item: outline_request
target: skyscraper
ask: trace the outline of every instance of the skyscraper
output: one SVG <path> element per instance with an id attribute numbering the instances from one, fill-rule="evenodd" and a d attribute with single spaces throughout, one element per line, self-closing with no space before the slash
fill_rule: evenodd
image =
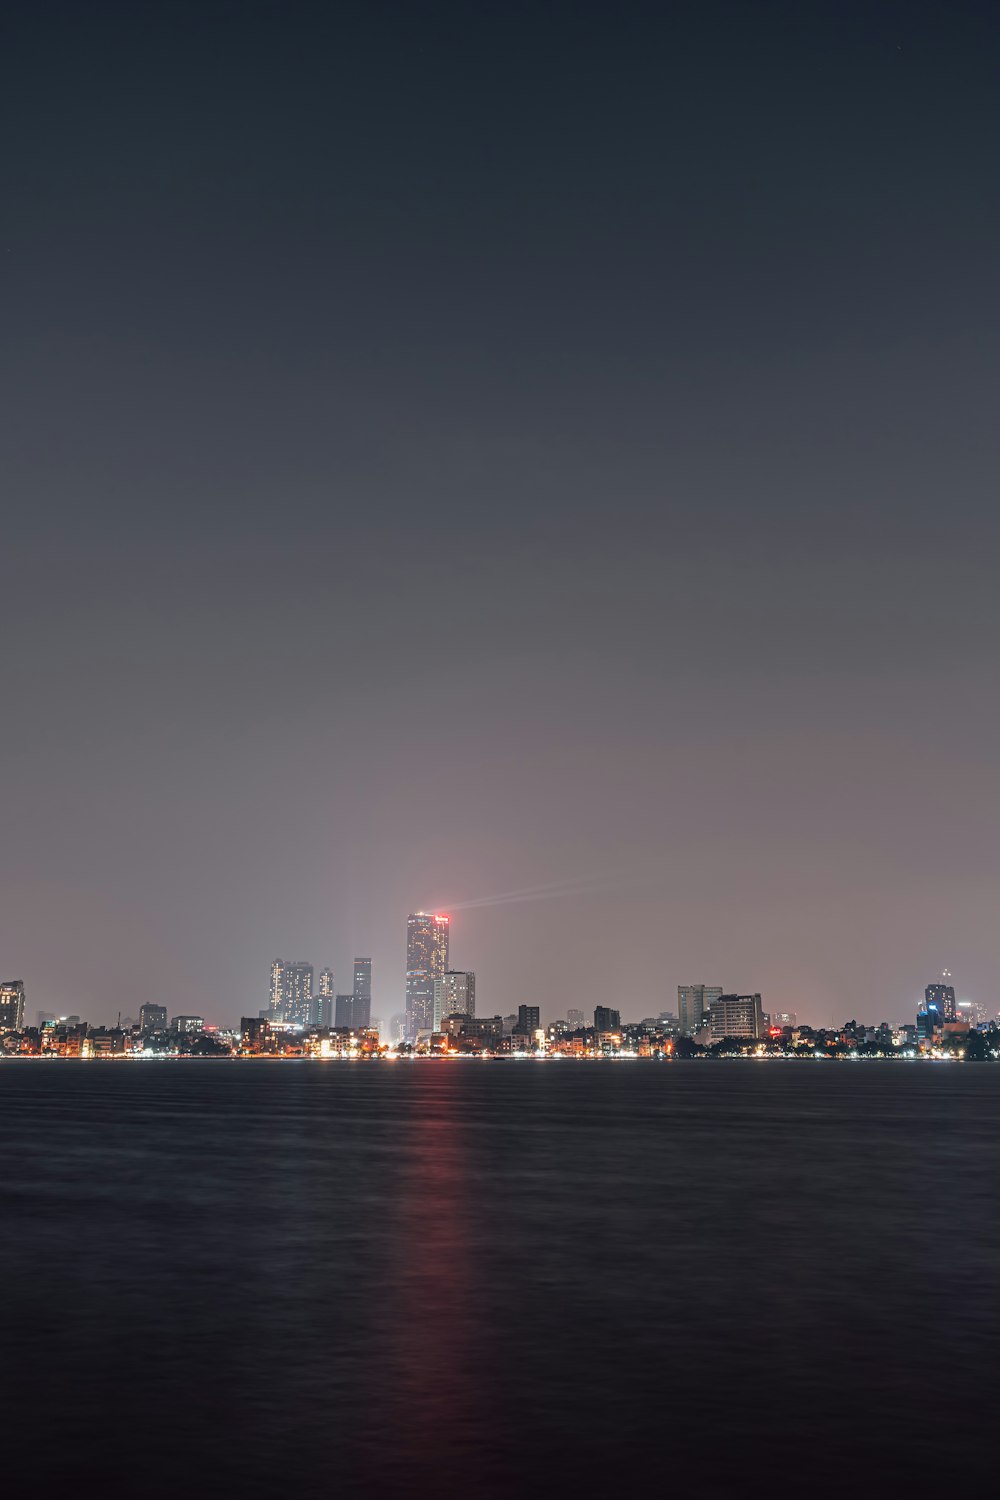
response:
<path id="1" fill-rule="evenodd" d="M 471 1017 L 475 1015 L 475 973 L 471 971 L 448 971 L 434 982 L 434 999 L 433 1026 L 436 1031 L 441 1029 L 443 1020 L 450 1015 L 461 1013 Z"/>
<path id="2" fill-rule="evenodd" d="M 316 1023 L 322 1027 L 332 1027 L 334 1018 L 335 990 L 335 978 L 333 970 L 328 967 L 321 970 L 318 980 L 318 991 L 313 1003 L 313 1012 Z"/>
<path id="3" fill-rule="evenodd" d="M 707 1023 L 712 1004 L 723 996 L 722 987 L 713 987 L 698 984 L 678 987 L 678 1011 L 679 1029 L 682 1034 L 692 1036 Z"/>
<path id="4" fill-rule="evenodd" d="M 25 995 L 23 980 L 15 980 L 0 984 L 0 1031 L 23 1031 Z"/>
<path id="5" fill-rule="evenodd" d="M 353 1024 L 356 1029 L 369 1028 L 371 1020 L 372 974 L 372 958 L 356 958 L 353 967 Z"/>
<path id="6" fill-rule="evenodd" d="M 271 966 L 270 1020 L 305 1024 L 309 1023 L 313 984 L 313 966 L 305 961 L 287 962 L 277 959 Z"/>
<path id="7" fill-rule="evenodd" d="M 409 914 L 407 925 L 407 961 L 406 994 L 407 1035 L 412 1041 L 420 1031 L 432 1028 L 434 1009 L 434 981 L 443 976 L 448 967 L 449 935 L 450 917 L 444 914 L 431 915 L 423 912 Z"/>
<path id="8" fill-rule="evenodd" d="M 942 982 L 929 985 L 925 988 L 925 1009 L 929 1012 L 936 1013 L 940 1021 L 947 1022 L 956 1020 L 956 1003 L 954 986 Z"/>
<path id="9" fill-rule="evenodd" d="M 335 998 L 334 1025 L 336 1029 L 354 1029 L 355 1024 L 354 1017 L 354 997 L 352 992 L 351 994 L 338 994 Z"/>

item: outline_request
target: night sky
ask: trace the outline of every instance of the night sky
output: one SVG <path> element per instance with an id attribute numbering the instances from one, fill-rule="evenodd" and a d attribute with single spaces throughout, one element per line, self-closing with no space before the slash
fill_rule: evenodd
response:
<path id="1" fill-rule="evenodd" d="M 402 1010 L 406 913 L 453 908 L 452 965 L 476 969 L 481 1013 L 541 1002 L 543 1019 L 609 1002 L 636 1018 L 674 1007 L 680 981 L 751 991 L 809 1021 L 911 1019 L 924 985 L 950 966 L 960 996 L 1000 1003 L 997 455 L 1000 14 L 993 3 L 400 4 L 7 2 L 2 17 L 2 513 L 0 978 L 25 978 L 30 1021 L 39 1007 L 106 1021 L 149 1000 L 226 1023 L 265 1005 L 271 959 L 307 957 L 347 988 L 354 954 L 374 957 L 374 1014 Z M 458 907 L 534 886 L 537 899 Z"/>

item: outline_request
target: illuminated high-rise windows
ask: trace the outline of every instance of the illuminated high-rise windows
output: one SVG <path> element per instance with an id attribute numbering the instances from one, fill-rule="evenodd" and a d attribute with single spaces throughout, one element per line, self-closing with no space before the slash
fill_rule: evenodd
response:
<path id="1" fill-rule="evenodd" d="M 407 924 L 407 956 L 406 1001 L 407 1035 L 412 1040 L 420 1031 L 432 1029 L 434 1012 L 434 982 L 445 974 L 448 964 L 450 918 L 446 914 L 410 913 Z"/>
<path id="2" fill-rule="evenodd" d="M 741 995 L 722 995 L 711 1003 L 710 1020 L 712 1042 L 719 1041 L 729 1037 L 747 1039 L 759 1038 L 764 1035 L 764 1023 L 760 993 Z"/>
<path id="3" fill-rule="evenodd" d="M 944 983 L 929 984 L 925 989 L 925 1008 L 928 1012 L 937 1017 L 939 1023 L 955 1021 L 957 1013 L 955 991 L 952 985 Z"/>
<path id="4" fill-rule="evenodd" d="M 25 995 L 23 980 L 15 980 L 0 984 L 0 1031 L 23 1031 Z"/>
<path id="5" fill-rule="evenodd" d="M 305 961 L 286 962 L 278 959 L 272 965 L 269 1015 L 271 1020 L 308 1024 L 311 1017 L 313 982 L 313 966 Z"/>
<path id="6" fill-rule="evenodd" d="M 469 1017 L 475 1016 L 475 974 L 471 971 L 456 971 L 448 970 L 434 981 L 434 994 L 433 1027 L 435 1031 L 441 1030 L 444 1018 L 461 1013 Z"/>
<path id="7" fill-rule="evenodd" d="M 364 1029 L 370 1027 L 371 1015 L 372 981 L 372 958 L 354 958 L 353 973 L 353 1024 L 355 1029 Z"/>

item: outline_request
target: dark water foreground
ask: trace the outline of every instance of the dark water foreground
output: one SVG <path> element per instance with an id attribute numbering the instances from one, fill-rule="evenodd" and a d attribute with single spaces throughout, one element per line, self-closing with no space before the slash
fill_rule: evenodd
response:
<path id="1" fill-rule="evenodd" d="M 992 1485 L 1000 1325 L 1000 1067 L 941 1064 L 327 1064 L 235 1063 L 0 1065 L 0 1261 L 5 1493 L 71 1493 L 84 1484 L 109 1496 L 413 1494 L 826 1494 L 877 1487 L 888 1493 L 941 1495 Z"/>

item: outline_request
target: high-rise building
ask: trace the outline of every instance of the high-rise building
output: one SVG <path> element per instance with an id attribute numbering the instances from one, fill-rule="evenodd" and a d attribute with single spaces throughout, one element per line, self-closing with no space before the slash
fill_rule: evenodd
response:
<path id="1" fill-rule="evenodd" d="M 584 1029 L 585 1025 L 585 1018 L 584 1013 L 581 1009 L 575 1008 L 570 1008 L 567 1012 L 567 1020 L 569 1031 L 576 1031 Z"/>
<path id="2" fill-rule="evenodd" d="M 356 1029 L 365 1029 L 370 1026 L 371 1018 L 372 978 L 372 958 L 355 957 L 353 968 L 353 1024 Z"/>
<path id="3" fill-rule="evenodd" d="M 329 994 L 321 995 L 316 998 L 316 1009 L 317 1025 L 328 1028 L 334 1025 L 334 1015 L 335 997 Z"/>
<path id="4" fill-rule="evenodd" d="M 940 982 L 929 985 L 925 988 L 925 1009 L 929 1012 L 935 1012 L 942 1022 L 954 1021 L 956 1017 L 956 1003 L 954 987 L 950 984 Z"/>
<path id="5" fill-rule="evenodd" d="M 407 924 L 407 960 L 406 995 L 407 1035 L 412 1040 L 422 1030 L 432 1029 L 434 1014 L 434 981 L 442 977 L 448 968 L 449 935 L 450 919 L 446 914 L 410 913 Z"/>
<path id="6" fill-rule="evenodd" d="M 273 963 L 271 973 L 270 1020 L 308 1024 L 310 1018 L 313 984 L 313 966 L 305 961 L 287 962 L 278 960 Z"/>
<path id="7" fill-rule="evenodd" d="M 320 971 L 318 979 L 318 995 L 320 998 L 327 997 L 332 997 L 336 994 L 335 987 L 335 980 L 334 971 L 328 967 Z"/>
<path id="8" fill-rule="evenodd" d="M 354 1016 L 354 997 L 352 992 L 351 994 L 338 994 L 335 998 L 334 1025 L 336 1029 L 354 1029 L 355 1025 Z"/>
<path id="9" fill-rule="evenodd" d="M 149 1003 L 145 1003 L 140 1007 L 139 1018 L 140 1031 L 145 1034 L 160 1030 L 166 1030 L 167 1024 L 167 1010 L 166 1006 Z"/>
<path id="10" fill-rule="evenodd" d="M 615 1032 L 620 1030 L 621 1024 L 620 1012 L 616 1009 L 604 1006 L 596 1006 L 594 1016 L 594 1028 L 597 1033 Z"/>
<path id="11" fill-rule="evenodd" d="M 518 1016 L 515 1031 L 521 1034 L 531 1035 L 540 1028 L 540 1007 L 532 1005 L 522 1004 L 518 1006 Z"/>
<path id="12" fill-rule="evenodd" d="M 470 1017 L 475 1015 L 475 974 L 471 971 L 455 971 L 447 970 L 444 975 L 434 981 L 434 991 L 433 1029 L 437 1031 L 441 1029 L 443 1020 L 448 1016 L 460 1013 Z"/>
<path id="13" fill-rule="evenodd" d="M 25 990 L 23 980 L 14 980 L 0 984 L 0 1031 L 22 1031 L 24 1023 Z"/>
<path id="14" fill-rule="evenodd" d="M 693 1036 L 707 1023 L 712 1003 L 721 998 L 723 993 L 722 988 L 698 984 L 678 987 L 678 1012 L 679 1028 L 682 1034 Z"/>
<path id="15" fill-rule="evenodd" d="M 710 1012 L 711 1035 L 713 1042 L 729 1037 L 754 1039 L 762 1036 L 764 1029 L 761 995 L 756 993 L 747 995 L 723 995 L 712 1002 Z"/>

